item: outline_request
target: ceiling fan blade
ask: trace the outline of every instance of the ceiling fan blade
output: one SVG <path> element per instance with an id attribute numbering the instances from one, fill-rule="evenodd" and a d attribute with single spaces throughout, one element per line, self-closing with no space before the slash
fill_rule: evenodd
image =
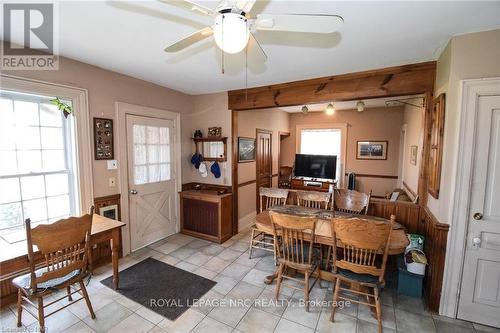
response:
<path id="1" fill-rule="evenodd" d="M 193 44 L 209 37 L 213 35 L 213 30 L 210 26 L 200 30 L 172 44 L 164 49 L 165 52 L 172 53 L 180 51 L 189 46 Z"/>
<path id="2" fill-rule="evenodd" d="M 248 14 L 251 10 L 256 2 L 256 0 L 238 0 L 236 6 L 237 4 L 237 8 Z"/>
<path id="3" fill-rule="evenodd" d="M 252 33 L 250 33 L 250 38 L 248 46 L 250 52 L 254 52 L 258 54 L 258 56 L 262 57 L 262 58 L 264 62 L 267 61 L 267 55 L 263 49 L 260 44 Z"/>
<path id="4" fill-rule="evenodd" d="M 213 10 L 207 7 L 198 4 L 188 0 L 157 0 L 160 1 L 160 2 L 176 6 L 182 8 L 187 9 L 193 12 L 200 14 L 200 15 L 211 16 L 215 13 L 214 12 Z"/>
<path id="5" fill-rule="evenodd" d="M 340 29 L 344 19 L 340 16 L 334 15 L 319 15 L 297 14 L 259 14 L 257 17 L 255 26 L 257 30 L 280 31 L 300 32 L 309 33 L 332 33 Z"/>

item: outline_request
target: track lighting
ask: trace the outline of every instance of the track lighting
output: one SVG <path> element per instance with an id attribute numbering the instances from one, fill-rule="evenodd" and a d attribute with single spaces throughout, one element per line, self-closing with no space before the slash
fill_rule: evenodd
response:
<path id="1" fill-rule="evenodd" d="M 328 115 L 333 115 L 335 112 L 335 108 L 333 104 L 334 103 L 329 103 L 325 110 L 325 113 Z"/>
<path id="2" fill-rule="evenodd" d="M 358 101 L 356 105 L 357 107 L 357 111 L 359 112 L 363 112 L 365 107 L 365 103 L 362 101 Z"/>

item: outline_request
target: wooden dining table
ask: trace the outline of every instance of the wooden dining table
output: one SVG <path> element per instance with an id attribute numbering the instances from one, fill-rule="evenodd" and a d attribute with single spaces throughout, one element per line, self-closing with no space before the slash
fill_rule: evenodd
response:
<path id="1" fill-rule="evenodd" d="M 313 242 L 317 244 L 321 244 L 329 246 L 333 245 L 332 227 L 331 223 L 335 223 L 335 220 L 341 218 L 361 218 L 373 220 L 374 223 L 389 223 L 388 219 L 373 216 L 357 214 L 352 214 L 328 210 L 315 209 L 298 206 L 287 205 L 279 207 L 272 207 L 271 210 L 293 215 L 302 216 L 315 216 L 319 218 L 316 224 L 314 238 Z M 404 227 L 398 223 L 394 223 L 389 246 L 389 255 L 397 255 L 403 253 L 409 244 L 409 241 Z M 273 233 L 271 219 L 269 213 L 269 209 L 260 213 L 256 217 L 256 226 L 260 229 L 269 233 Z M 324 270 L 320 270 L 320 278 L 329 281 L 334 281 L 335 279 L 331 271 Z M 272 283 L 277 274 L 266 277 L 265 283 L 268 284 Z M 341 242 L 337 242 L 337 246 L 342 246 Z"/>

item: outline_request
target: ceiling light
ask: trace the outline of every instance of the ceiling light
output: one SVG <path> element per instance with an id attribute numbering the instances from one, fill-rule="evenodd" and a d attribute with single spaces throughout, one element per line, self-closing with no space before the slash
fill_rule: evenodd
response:
<path id="1" fill-rule="evenodd" d="M 247 45 L 249 38 L 249 32 L 247 24 L 247 19 L 242 15 L 234 13 L 224 13 L 226 14 L 221 14 L 216 17 L 214 26 L 213 28 L 215 41 L 219 48 L 225 52 L 233 54 L 242 51 Z"/>
<path id="2" fill-rule="evenodd" d="M 356 105 L 358 113 L 359 112 L 363 112 L 365 107 L 365 103 L 362 101 L 358 101 Z"/>
<path id="3" fill-rule="evenodd" d="M 334 106 L 333 103 L 329 103 L 325 110 L 325 113 L 328 115 L 333 115 L 335 112 L 336 111 Z"/>
<path id="4" fill-rule="evenodd" d="M 304 105 L 301 109 L 302 113 L 304 114 L 308 114 L 309 110 L 307 106 Z"/>

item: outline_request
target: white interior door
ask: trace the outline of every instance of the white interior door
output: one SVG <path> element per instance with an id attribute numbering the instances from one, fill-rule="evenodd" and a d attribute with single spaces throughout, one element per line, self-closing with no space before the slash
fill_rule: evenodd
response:
<path id="1" fill-rule="evenodd" d="M 127 131 L 128 173 L 131 247 L 132 252 L 176 232 L 175 161 L 174 124 L 172 120 L 126 115 Z"/>
<path id="2" fill-rule="evenodd" d="M 458 313 L 459 318 L 493 326 L 500 327 L 500 96 L 483 96 L 479 98 L 475 139 L 475 152 L 473 158 L 473 164 L 468 232 Z"/>

